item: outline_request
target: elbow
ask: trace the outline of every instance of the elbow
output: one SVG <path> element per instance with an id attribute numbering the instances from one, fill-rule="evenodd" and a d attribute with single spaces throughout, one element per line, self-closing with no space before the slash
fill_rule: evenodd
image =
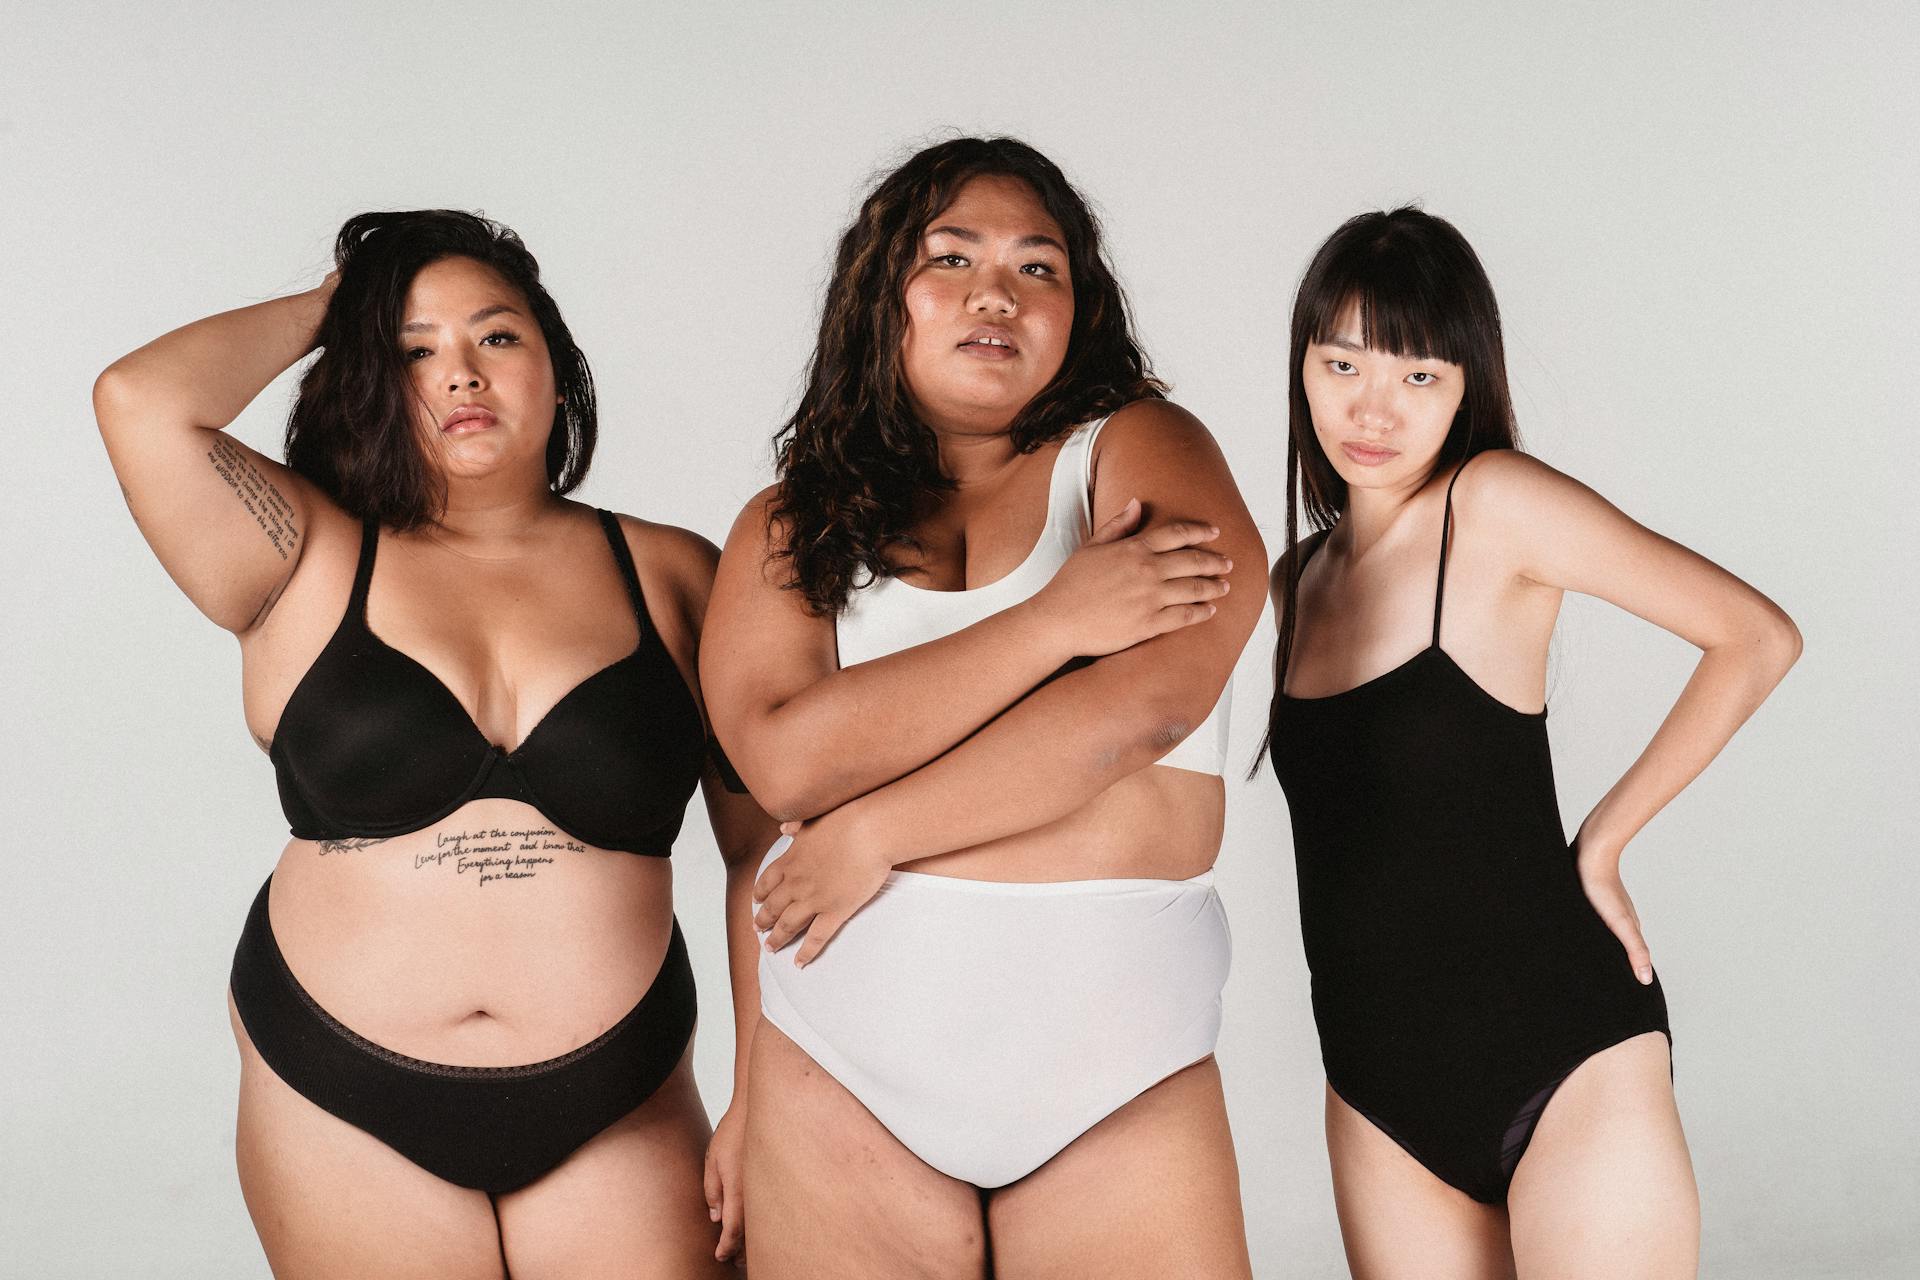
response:
<path id="1" fill-rule="evenodd" d="M 96 420 L 103 434 L 109 431 L 113 423 L 120 418 L 122 409 L 133 398 L 132 378 L 125 368 L 124 359 L 109 366 L 99 374 L 93 385 L 91 398 Z"/>
<path id="2" fill-rule="evenodd" d="M 1775 673 L 1775 680 L 1782 678 L 1797 661 L 1803 651 L 1804 645 L 1802 634 L 1789 616 L 1775 606 L 1771 608 L 1771 614 L 1763 643 L 1764 650 Z"/>

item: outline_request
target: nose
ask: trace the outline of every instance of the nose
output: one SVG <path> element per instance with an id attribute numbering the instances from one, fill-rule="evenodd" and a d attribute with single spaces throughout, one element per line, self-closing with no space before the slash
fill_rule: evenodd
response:
<path id="1" fill-rule="evenodd" d="M 457 394 L 463 389 L 478 390 L 480 386 L 480 380 L 476 376 L 469 374 L 464 375 L 464 382 L 461 375 L 455 374 L 449 381 L 449 392 Z"/>
<path id="2" fill-rule="evenodd" d="M 968 300 L 969 310 L 975 313 L 1011 316 L 1016 313 L 1018 306 L 1017 296 L 1011 282 L 1004 273 L 990 269 L 981 273 Z"/>
<path id="3" fill-rule="evenodd" d="M 1365 430 L 1385 433 L 1392 430 L 1397 424 L 1388 396 L 1379 389 L 1371 386 L 1362 389 L 1352 404 L 1352 419 L 1355 425 Z"/>

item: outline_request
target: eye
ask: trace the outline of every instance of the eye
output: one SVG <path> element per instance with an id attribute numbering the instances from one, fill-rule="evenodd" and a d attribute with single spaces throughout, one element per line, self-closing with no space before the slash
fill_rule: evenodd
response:
<path id="1" fill-rule="evenodd" d="M 1329 366 L 1336 374 L 1347 375 L 1357 373 L 1356 367 L 1349 362 L 1338 359 L 1328 361 Z"/>
<path id="2" fill-rule="evenodd" d="M 968 265 L 968 260 L 963 256 L 956 253 L 935 254 L 930 261 L 936 264 L 948 267 L 959 267 Z"/>
<path id="3" fill-rule="evenodd" d="M 508 331 L 500 330 L 488 334 L 481 339 L 481 345 L 510 345 L 518 343 L 519 339 L 516 335 Z"/>
<path id="4" fill-rule="evenodd" d="M 1058 271 L 1051 264 L 1039 262 L 1023 264 L 1019 271 L 1023 273 L 1029 273 L 1043 277 L 1058 276 Z"/>
<path id="5" fill-rule="evenodd" d="M 1424 371 L 1417 371 L 1407 376 L 1407 381 L 1413 385 L 1422 387 L 1434 385 L 1438 380 L 1437 375 Z"/>
<path id="6" fill-rule="evenodd" d="M 424 347 L 416 346 L 405 349 L 403 353 L 403 359 L 409 363 L 416 362 L 431 354 L 431 350 Z"/>

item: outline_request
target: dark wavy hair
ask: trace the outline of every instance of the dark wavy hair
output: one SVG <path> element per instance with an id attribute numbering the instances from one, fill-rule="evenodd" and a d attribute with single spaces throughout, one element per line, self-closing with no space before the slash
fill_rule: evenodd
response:
<path id="1" fill-rule="evenodd" d="M 839 242 L 808 380 L 800 405 L 774 438 L 778 484 L 768 520 L 784 523 L 790 589 L 799 590 L 816 616 L 842 610 L 856 584 L 892 573 L 886 553 L 895 547 L 918 547 L 908 530 L 953 484 L 941 469 L 936 436 L 911 407 L 900 351 L 906 331 L 905 286 L 920 257 L 924 230 L 970 180 L 982 176 L 1010 177 L 1025 183 L 1064 232 L 1074 295 L 1074 313 L 1067 351 L 1059 373 L 1016 416 L 1008 431 L 1016 448 L 1026 453 L 1061 437 L 1078 424 L 1137 399 L 1165 395 L 1134 337 L 1126 300 L 1102 249 L 1099 224 L 1084 198 L 1048 158 L 1017 139 L 960 137 L 922 150 L 879 180 Z"/>
<path id="2" fill-rule="evenodd" d="M 1333 527 L 1347 507 L 1347 487 L 1317 442 L 1302 373 L 1308 347 L 1333 336 L 1334 326 L 1350 302 L 1359 303 L 1362 342 L 1368 347 L 1402 357 L 1440 359 L 1463 368 L 1465 393 L 1432 470 L 1436 475 L 1486 450 L 1520 448 L 1506 370 L 1499 315 L 1492 286 L 1474 250 L 1452 223 L 1412 206 L 1358 215 L 1345 223 L 1318 249 L 1299 286 L 1291 321 L 1285 548 L 1279 571 L 1281 590 L 1272 709 L 1278 707 L 1292 653 L 1300 562 L 1299 515 L 1302 505 L 1314 532 Z M 1273 717 L 1271 708 L 1267 742 L 1271 742 Z"/>
<path id="3" fill-rule="evenodd" d="M 566 494 L 578 486 L 588 470 L 598 430 L 591 372 L 553 300 L 540 281 L 538 263 L 512 229 L 474 214 L 451 210 L 362 213 L 346 221 L 334 246 L 339 278 L 317 335 L 321 353 L 302 377 L 285 433 L 287 466 L 312 481 L 354 517 L 405 530 L 436 519 L 445 502 L 444 479 L 428 463 L 412 413 L 416 395 L 404 359 L 400 332 L 407 293 L 417 272 L 433 262 L 452 257 L 468 257 L 497 271 L 523 295 L 545 339 L 561 398 L 546 451 L 547 477 L 555 493 Z"/>

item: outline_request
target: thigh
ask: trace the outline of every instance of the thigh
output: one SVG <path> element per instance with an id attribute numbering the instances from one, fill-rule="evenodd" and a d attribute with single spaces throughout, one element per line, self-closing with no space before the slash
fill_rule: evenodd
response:
<path id="1" fill-rule="evenodd" d="M 1036 1280 L 1097 1275 L 1118 1280 L 1177 1276 L 1242 1277 L 1251 1276 L 1236 1163 L 1217 1064 L 1210 1056 L 1145 1091 L 1085 1133 L 1034 1173 L 989 1197 L 988 1222 L 996 1280 Z"/>
<path id="2" fill-rule="evenodd" d="M 1511 1280 L 1514 1274 L 1506 1212 L 1481 1203 L 1438 1178 L 1365 1117 L 1346 1104 L 1330 1086 L 1326 1090 L 1326 1129 L 1337 1213 L 1350 1269 L 1356 1280 Z"/>
<path id="3" fill-rule="evenodd" d="M 732 1270 L 714 1259 L 719 1229 L 709 1218 L 702 1185 L 704 1153 L 711 1130 L 692 1075 L 692 1041 L 670 1077 L 647 1101 L 579 1148 L 559 1166 L 526 1187 L 498 1196 L 496 1203 L 506 1261 L 513 1280 L 679 1280 L 683 1278 L 732 1276 Z"/>
<path id="4" fill-rule="evenodd" d="M 985 1228 L 978 1190 L 932 1169 L 912 1154 L 838 1082 L 776 1028 L 762 1018 L 753 1037 L 744 1168 L 747 1267 L 754 1280 L 979 1280 L 986 1276 Z"/>
<path id="5" fill-rule="evenodd" d="M 1562 1084 L 1547 1105 L 1514 1177 L 1509 1197 L 1513 1245 L 1522 1277 L 1693 1277 L 1697 1271 L 1700 1208 L 1691 1163 L 1671 1089 L 1669 1044 L 1662 1033 L 1640 1035 L 1591 1057 Z"/>
<path id="6" fill-rule="evenodd" d="M 496 1216 L 485 1193 L 457 1186 L 428 1173 L 380 1141 L 314 1105 L 281 1081 L 258 1055 L 237 1016 L 231 1016 L 242 1060 L 235 1150 L 243 1196 L 275 1277 L 289 1280 L 505 1280 Z"/>

